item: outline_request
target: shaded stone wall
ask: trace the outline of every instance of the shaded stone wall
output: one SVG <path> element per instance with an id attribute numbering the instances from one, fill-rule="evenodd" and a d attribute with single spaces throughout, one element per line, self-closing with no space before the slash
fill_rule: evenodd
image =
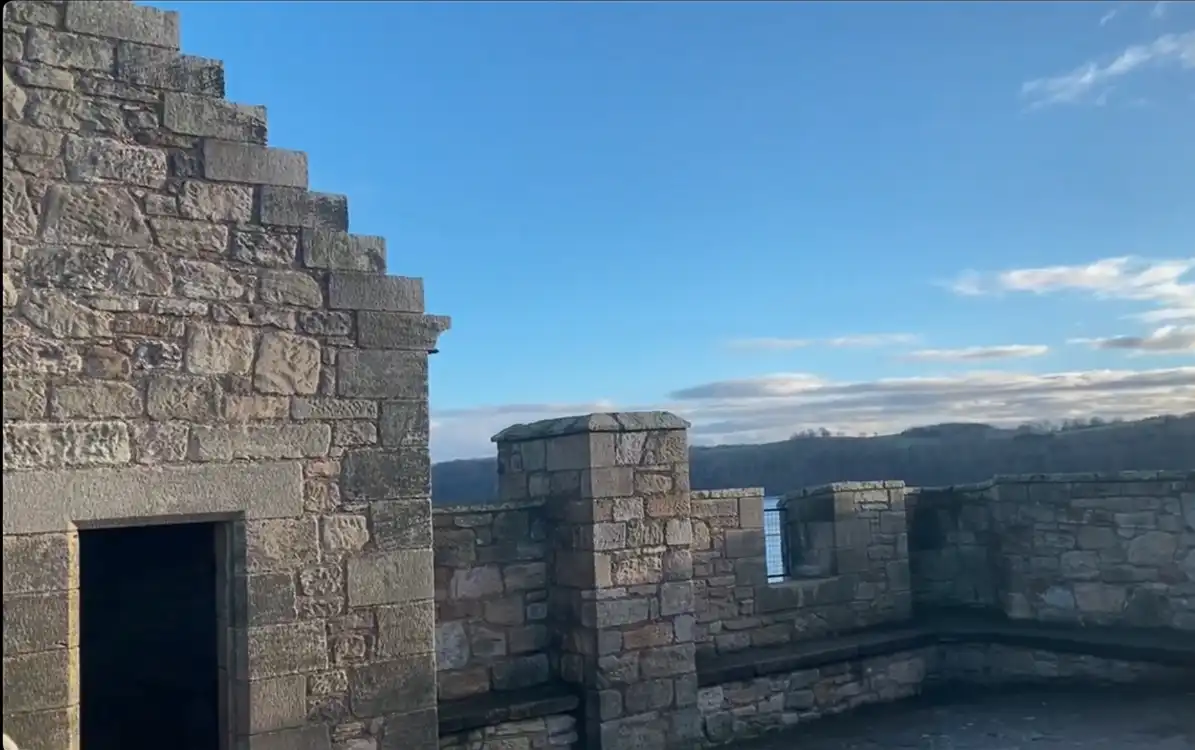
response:
<path id="1" fill-rule="evenodd" d="M 548 655 L 546 538 L 548 529 L 542 499 L 520 503 L 435 508 L 434 515 L 438 681 L 440 699 L 452 700 L 494 691 L 506 691 L 545 683 L 552 677 Z"/>
<path id="2" fill-rule="evenodd" d="M 440 750 L 564 750 L 576 746 L 579 739 L 575 717 L 568 714 L 556 714 L 548 716 L 516 721 L 501 722 L 482 729 L 445 735 L 441 739 Z"/>
<path id="3" fill-rule="evenodd" d="M 762 490 L 729 490 L 695 493 L 694 516 L 702 522 L 694 542 L 707 548 L 695 550 L 697 606 L 701 649 L 707 653 L 727 653 L 752 647 L 780 644 L 907 619 L 912 615 L 903 482 L 858 482 L 833 484 L 792 493 L 780 501 L 790 522 L 786 524 L 787 547 L 803 519 L 831 527 L 832 569 L 825 575 L 768 582 L 764 560 Z"/>
<path id="4" fill-rule="evenodd" d="M 77 527 L 98 523 L 134 523 L 149 517 L 217 520 L 228 523 L 225 559 L 229 594 L 220 618 L 228 641 L 223 662 L 233 742 L 251 736 L 250 747 L 431 748 L 437 746 L 432 545 L 427 434 L 428 355 L 449 319 L 424 314 L 422 280 L 385 275 L 384 240 L 350 234 L 346 198 L 307 190 L 307 155 L 268 147 L 265 108 L 225 101 L 221 63 L 179 54 L 179 16 L 127 2 L 8 2 L 3 18 L 4 713 L 5 730 L 26 750 L 77 747 Z"/>
<path id="5" fill-rule="evenodd" d="M 696 746 L 705 747 L 724 745 L 782 730 L 865 706 L 913 697 L 930 688 L 945 686 L 1056 685 L 1060 683 L 1166 686 L 1185 691 L 1192 683 L 1192 671 L 1186 669 L 1075 654 L 1063 654 L 1010 646 L 957 644 L 922 648 L 830 665 L 703 687 L 697 700 L 702 716 L 703 739 Z"/>
<path id="6" fill-rule="evenodd" d="M 1076 623 L 1195 629 L 1195 472 L 1127 472 L 1123 473 L 999 477 L 983 485 L 919 490 L 909 495 L 912 567 L 918 604 L 926 606 L 969 606 L 998 609 L 1011 617 Z"/>

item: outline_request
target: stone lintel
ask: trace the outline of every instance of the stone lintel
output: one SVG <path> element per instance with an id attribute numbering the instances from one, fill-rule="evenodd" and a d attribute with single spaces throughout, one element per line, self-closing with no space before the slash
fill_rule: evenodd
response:
<path id="1" fill-rule="evenodd" d="M 300 462 L 278 462 L 215 464 L 191 466 L 109 468 L 13 472 L 3 475 L 3 534 L 31 534 L 69 530 L 70 522 L 95 522 L 210 515 L 242 513 L 248 518 L 299 517 L 303 512 L 302 469 Z"/>
<path id="2" fill-rule="evenodd" d="M 491 438 L 492 442 L 515 442 L 593 432 L 640 432 L 664 430 L 684 430 L 690 428 L 690 423 L 671 412 L 663 411 L 644 411 L 640 412 L 624 412 L 596 413 L 585 415 L 547 419 L 525 424 L 516 424 L 503 430 Z"/>

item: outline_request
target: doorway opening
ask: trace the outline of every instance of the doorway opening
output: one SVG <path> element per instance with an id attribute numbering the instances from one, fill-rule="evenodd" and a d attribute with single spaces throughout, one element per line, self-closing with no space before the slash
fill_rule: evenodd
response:
<path id="1" fill-rule="evenodd" d="M 221 526 L 212 522 L 81 530 L 79 534 L 80 610 L 79 654 L 81 746 L 91 750 L 148 750 L 169 747 L 175 750 L 212 750 L 221 746 L 219 627 L 221 622 L 218 592 L 217 536 Z"/>

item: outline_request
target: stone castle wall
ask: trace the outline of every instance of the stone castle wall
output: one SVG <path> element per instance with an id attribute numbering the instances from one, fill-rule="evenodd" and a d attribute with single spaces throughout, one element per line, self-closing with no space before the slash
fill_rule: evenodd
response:
<path id="1" fill-rule="evenodd" d="M 440 699 L 452 700 L 494 691 L 508 691 L 547 683 L 552 675 L 548 655 L 548 607 L 547 522 L 542 500 L 508 504 L 434 508 L 434 530 L 438 678 Z"/>
<path id="2" fill-rule="evenodd" d="M 700 649 L 705 653 L 728 653 L 754 647 L 781 644 L 906 619 L 912 615 L 903 483 L 895 482 L 854 482 L 811 488 L 790 494 L 780 501 L 788 517 L 783 530 L 787 544 L 801 537 L 802 520 L 830 527 L 825 552 L 830 568 L 810 577 L 791 576 L 771 583 L 766 572 L 762 489 L 694 492 L 695 544 L 695 583 Z M 790 549 L 789 571 L 799 571 L 801 558 Z"/>
<path id="3" fill-rule="evenodd" d="M 1011 618 L 1088 624 L 1195 629 L 1195 476 L 1190 472 L 1129 472 L 1105 475 L 1093 474 L 1001 477 L 980 486 L 920 490 L 909 495 L 912 562 L 916 600 L 924 606 L 966 606 L 998 609 Z"/>
<path id="4" fill-rule="evenodd" d="M 216 520 L 227 524 L 231 601 L 222 616 L 229 635 L 222 668 L 232 683 L 228 701 L 234 742 L 250 738 L 251 747 L 435 748 L 437 743 L 432 544 L 427 436 L 428 355 L 449 319 L 424 314 L 422 280 L 385 275 L 385 240 L 350 234 L 347 199 L 309 191 L 307 155 L 268 147 L 265 108 L 225 101 L 221 62 L 179 54 L 179 16 L 126 2 L 8 2 L 3 9 L 4 726 L 25 750 L 60 750 L 77 742 L 77 533 L 95 525 L 163 520 Z"/>

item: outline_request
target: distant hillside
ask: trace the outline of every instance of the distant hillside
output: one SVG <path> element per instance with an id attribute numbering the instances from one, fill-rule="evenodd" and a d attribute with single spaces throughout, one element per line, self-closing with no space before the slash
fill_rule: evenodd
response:
<path id="1" fill-rule="evenodd" d="M 817 436 L 799 435 L 785 441 L 763 444 L 696 447 L 691 450 L 691 474 L 693 489 L 763 486 L 769 494 L 779 494 L 806 486 L 836 481 L 898 479 L 918 487 L 983 481 L 997 474 L 1077 472 L 1162 469 L 1195 469 L 1195 413 L 1142 420 L 1049 430 L 1027 428 L 1005 429 L 976 424 L 952 424 L 913 428 L 897 435 L 866 437 Z M 439 504 L 485 502 L 496 496 L 496 468 L 494 458 L 442 462 L 433 466 L 433 498 Z"/>

